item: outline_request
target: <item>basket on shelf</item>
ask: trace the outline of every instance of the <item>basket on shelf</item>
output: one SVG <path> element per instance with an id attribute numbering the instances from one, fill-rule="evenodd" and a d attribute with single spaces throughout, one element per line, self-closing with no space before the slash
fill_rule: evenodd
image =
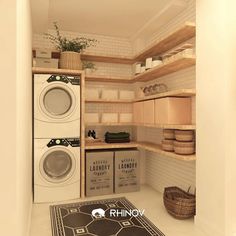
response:
<path id="1" fill-rule="evenodd" d="M 189 194 L 190 186 L 187 192 L 177 187 L 166 187 L 164 191 L 163 199 L 165 207 L 167 210 L 169 214 L 178 219 L 186 219 L 194 216 L 195 215 L 196 207 L 196 196 L 193 194 Z"/>

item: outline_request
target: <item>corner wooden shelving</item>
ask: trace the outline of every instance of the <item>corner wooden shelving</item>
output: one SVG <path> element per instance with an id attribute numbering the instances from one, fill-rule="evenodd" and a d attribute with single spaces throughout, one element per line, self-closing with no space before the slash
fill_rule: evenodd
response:
<path id="1" fill-rule="evenodd" d="M 85 100 L 86 103 L 133 103 L 133 100 L 123 100 L 121 99 L 117 100 L 113 100 L 99 99 L 94 100 L 90 99 Z"/>
<path id="2" fill-rule="evenodd" d="M 165 92 L 152 95 L 134 99 L 134 103 L 135 102 L 150 100 L 159 98 L 170 97 L 188 97 L 195 96 L 196 94 L 196 90 L 194 89 L 177 89 L 179 90 L 174 90 Z"/>
<path id="3" fill-rule="evenodd" d="M 195 57 L 196 56 L 184 56 L 180 58 L 168 63 L 158 66 L 148 70 L 147 71 L 135 76 L 134 75 L 133 81 L 138 82 L 143 82 L 148 81 L 159 78 L 159 77 L 173 73 L 189 67 L 195 65 L 196 60 Z"/>
<path id="4" fill-rule="evenodd" d="M 122 148 L 136 148 L 138 147 L 138 143 L 137 142 L 123 143 L 113 143 L 97 142 L 92 143 L 94 142 L 89 143 L 91 142 L 86 142 L 85 150 L 103 149 L 107 149 Z"/>
<path id="5" fill-rule="evenodd" d="M 73 70 L 63 69 L 49 68 L 33 67 L 32 68 L 32 73 L 37 74 L 57 74 L 74 75 L 79 75 L 83 74 L 84 76 L 84 71 L 82 70 Z"/>
<path id="6" fill-rule="evenodd" d="M 127 57 L 113 56 L 98 55 L 86 54 L 81 54 L 81 59 L 83 60 L 97 62 L 111 63 L 124 64 L 133 64 L 135 59 Z"/>
<path id="7" fill-rule="evenodd" d="M 120 83 L 131 83 L 133 82 L 132 78 L 116 77 L 111 77 L 96 75 L 86 75 L 85 77 L 86 83 L 87 81 L 98 82 L 103 82 Z"/>
<path id="8" fill-rule="evenodd" d="M 148 48 L 145 49 L 140 53 L 134 57 L 135 62 L 136 61 L 142 61 L 146 59 L 148 57 L 159 55 L 169 50 L 186 41 L 194 37 L 196 32 L 196 28 L 194 23 L 188 22 L 186 22 L 183 26 L 178 29 L 170 34 L 168 36 L 161 40 L 156 42 Z"/>
<path id="9" fill-rule="evenodd" d="M 87 143 L 85 145 L 85 150 L 111 149 L 134 148 L 140 148 L 149 151 L 154 152 L 167 157 L 179 160 L 186 161 L 194 161 L 196 160 L 196 156 L 194 155 L 180 155 L 173 152 L 167 152 L 162 150 L 161 145 L 148 142 L 144 142 L 136 141 L 138 142 L 122 143 L 111 143 L 113 144 L 103 142 Z"/>
<path id="10" fill-rule="evenodd" d="M 148 151 L 154 152 L 167 157 L 184 161 L 194 161 L 196 160 L 196 156 L 194 155 L 180 155 L 173 152 L 169 152 L 162 150 L 161 145 L 148 142 L 138 142 L 139 149 L 140 148 L 142 148 Z"/>
<path id="11" fill-rule="evenodd" d="M 135 124 L 131 123 L 87 123 L 84 125 L 89 126 L 132 126 Z"/>
<path id="12" fill-rule="evenodd" d="M 135 126 L 150 127 L 162 129 L 172 129 L 187 130 L 194 130 L 196 129 L 196 125 L 194 124 L 179 125 L 171 124 L 134 124 Z"/>

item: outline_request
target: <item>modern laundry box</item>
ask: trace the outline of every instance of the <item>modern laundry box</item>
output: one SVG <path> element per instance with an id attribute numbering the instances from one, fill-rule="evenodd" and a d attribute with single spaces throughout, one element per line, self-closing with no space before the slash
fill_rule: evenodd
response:
<path id="1" fill-rule="evenodd" d="M 126 192 L 139 191 L 140 189 L 140 160 L 139 151 L 137 150 L 122 150 L 120 151 L 115 151 L 114 159 L 115 161 L 115 181 L 114 185 L 115 187 L 115 193 L 122 193 Z"/>
<path id="2" fill-rule="evenodd" d="M 113 192 L 113 160 L 114 152 L 112 151 L 87 151 L 86 154 L 86 196 L 95 196 L 99 195 L 112 194 Z"/>

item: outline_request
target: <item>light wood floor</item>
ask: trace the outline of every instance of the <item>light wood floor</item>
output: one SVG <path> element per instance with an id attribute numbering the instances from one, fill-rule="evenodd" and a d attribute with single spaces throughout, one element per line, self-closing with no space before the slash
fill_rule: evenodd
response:
<path id="1" fill-rule="evenodd" d="M 78 199 L 71 201 L 66 202 L 72 202 L 85 201 L 109 198 L 116 197 L 125 197 L 139 209 L 145 209 L 145 216 L 149 218 L 166 236 L 206 236 L 194 226 L 194 219 L 184 220 L 177 220 L 170 216 L 166 211 L 163 205 L 162 194 L 145 185 L 143 185 L 140 192 L 136 192 L 123 194 L 117 194 L 109 195 L 98 197 L 94 197 L 86 198 L 82 200 Z M 51 236 L 51 229 L 49 209 L 49 204 L 33 204 L 32 220 L 31 227 L 31 236 Z"/>

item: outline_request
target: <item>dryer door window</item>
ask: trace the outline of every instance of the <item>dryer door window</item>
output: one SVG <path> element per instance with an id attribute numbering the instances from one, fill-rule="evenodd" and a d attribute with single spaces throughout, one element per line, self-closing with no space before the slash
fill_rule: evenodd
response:
<path id="1" fill-rule="evenodd" d="M 48 112 L 54 116 L 60 116 L 66 114 L 71 108 L 72 104 L 72 100 L 71 96 L 65 89 L 56 87 L 49 90 L 45 93 L 43 101 L 44 105 L 44 106 Z"/>
<path id="2" fill-rule="evenodd" d="M 41 163 L 41 173 L 42 175 L 47 181 L 52 182 L 56 182 L 56 183 L 60 182 L 64 182 L 70 178 L 73 174 L 74 173 L 75 165 L 74 157 L 68 152 L 64 150 L 55 150 L 45 154 L 44 158 L 42 158 Z"/>
<path id="3" fill-rule="evenodd" d="M 42 111 L 46 116 L 57 120 L 65 118 L 71 115 L 71 113 L 75 110 L 76 106 L 76 100 L 75 96 L 73 92 L 68 86 L 59 84 L 58 83 L 56 84 L 52 84 L 46 87 L 42 92 L 39 99 L 40 107 Z"/>

